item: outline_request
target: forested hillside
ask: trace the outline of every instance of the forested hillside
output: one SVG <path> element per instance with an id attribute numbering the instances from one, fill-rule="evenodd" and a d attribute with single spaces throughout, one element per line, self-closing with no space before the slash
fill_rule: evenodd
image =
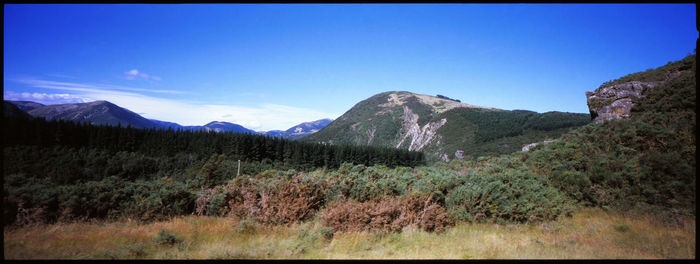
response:
<path id="1" fill-rule="evenodd" d="M 345 162 L 368 164 L 383 164 L 387 166 L 414 166 L 423 164 L 423 153 L 386 148 L 345 146 L 326 146 L 252 134 L 142 129 L 78 124 L 68 121 L 51 121 L 5 117 L 3 121 L 3 137 L 4 217 L 5 223 L 26 222 L 27 217 L 37 220 L 55 220 L 61 217 L 101 217 L 136 212 L 143 212 L 147 218 L 191 212 L 197 190 L 223 183 L 236 177 L 238 173 L 237 160 L 241 160 L 240 175 L 255 175 L 270 169 L 287 170 L 311 170 L 315 168 L 336 168 Z M 23 211 L 38 214 L 33 217 L 25 216 Z"/>

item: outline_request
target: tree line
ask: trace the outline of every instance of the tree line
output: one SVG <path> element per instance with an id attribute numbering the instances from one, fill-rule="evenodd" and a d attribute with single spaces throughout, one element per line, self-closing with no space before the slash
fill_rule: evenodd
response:
<path id="1" fill-rule="evenodd" d="M 179 153 L 196 154 L 200 156 L 208 156 L 214 154 L 223 154 L 230 159 L 252 162 L 283 163 L 299 169 L 307 169 L 324 167 L 336 168 L 345 162 L 369 165 L 379 164 L 391 167 L 398 166 L 415 166 L 424 164 L 424 154 L 420 152 L 380 147 L 340 145 L 328 145 L 295 141 L 279 138 L 246 133 L 177 130 L 147 129 L 140 129 L 129 127 L 83 124 L 60 120 L 48 121 L 40 119 L 26 119 L 5 117 L 4 124 L 3 142 L 5 147 L 19 145 L 32 145 L 41 147 L 58 146 L 101 149 L 111 152 L 123 151 L 140 153 L 149 156 L 173 156 Z"/>

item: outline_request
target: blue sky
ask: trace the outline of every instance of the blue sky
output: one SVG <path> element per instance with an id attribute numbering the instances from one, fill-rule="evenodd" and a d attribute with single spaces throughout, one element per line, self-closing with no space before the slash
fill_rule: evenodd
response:
<path id="1" fill-rule="evenodd" d="M 215 120 L 233 122 L 257 130 L 285 129 L 302 122 L 325 118 L 336 118 L 360 101 L 383 91 L 400 90 L 432 95 L 442 94 L 470 104 L 507 109 L 525 109 L 539 112 L 556 111 L 588 113 L 585 94 L 606 81 L 681 59 L 695 50 L 697 37 L 695 4 L 561 4 L 434 4 L 325 4 L 294 5 L 244 4 L 60 5 L 6 5 L 4 9 L 4 99 L 9 100 L 31 100 L 47 104 L 107 100 L 150 118 L 190 125 L 201 125 Z"/>

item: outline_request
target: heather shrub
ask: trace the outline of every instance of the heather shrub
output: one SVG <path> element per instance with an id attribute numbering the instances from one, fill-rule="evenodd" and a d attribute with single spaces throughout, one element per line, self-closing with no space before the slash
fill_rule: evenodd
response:
<path id="1" fill-rule="evenodd" d="M 195 201 L 195 213 L 198 215 L 213 215 L 222 216 L 228 213 L 229 209 L 227 204 L 231 197 L 231 195 L 229 191 L 225 189 L 220 185 L 213 188 L 207 189 L 203 189 L 199 192 L 196 200 Z"/>
<path id="2" fill-rule="evenodd" d="M 427 231 L 443 231 L 447 227 L 453 224 L 452 218 L 449 216 L 444 208 L 433 200 L 431 196 L 413 194 L 403 197 L 383 197 L 380 199 L 363 202 L 359 202 L 354 200 L 335 201 L 327 205 L 322 217 L 322 221 L 323 225 L 331 228 L 335 232 L 350 232 L 366 230 L 375 230 L 391 232 L 399 231 L 408 226 L 418 227 Z"/>
<path id="3" fill-rule="evenodd" d="M 323 191 L 326 185 L 323 182 L 319 182 L 298 173 L 290 179 L 279 178 L 265 179 L 267 180 L 250 178 L 242 179 L 238 179 L 224 188 L 230 193 L 231 197 L 228 203 L 232 215 L 241 218 L 250 217 L 262 223 L 289 223 L 304 220 L 310 218 L 323 204 L 325 200 Z"/>
<path id="4" fill-rule="evenodd" d="M 21 225 L 54 221 L 58 218 L 59 204 L 59 197 L 60 192 L 58 188 L 49 182 L 39 180 L 31 177 L 25 178 L 23 174 L 13 174 L 6 178 L 3 188 L 3 219 L 5 224 L 19 224 Z"/>

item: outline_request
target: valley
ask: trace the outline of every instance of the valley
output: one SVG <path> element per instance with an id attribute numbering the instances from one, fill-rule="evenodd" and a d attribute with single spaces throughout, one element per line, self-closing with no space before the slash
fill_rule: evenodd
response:
<path id="1" fill-rule="evenodd" d="M 381 93 L 361 101 L 336 120 L 322 120 L 290 128 L 292 134 L 319 130 L 297 140 L 244 131 L 238 125 L 213 122 L 200 129 L 159 129 L 146 125 L 155 123 L 106 101 L 72 105 L 41 106 L 25 102 L 15 105 L 5 102 L 3 124 L 3 212 L 6 259 L 83 258 L 443 258 L 694 258 L 696 199 L 695 121 L 696 73 L 695 54 L 659 68 L 622 77 L 587 94 L 591 115 L 557 112 L 510 111 L 470 105 L 453 99 L 395 91 Z M 634 94 L 619 89 L 632 89 L 640 93 L 623 98 L 626 105 L 617 109 L 619 99 L 596 101 L 600 94 Z M 657 82 L 652 86 L 623 85 L 639 81 Z M 135 117 L 125 128 L 117 119 Z M 592 123 L 593 116 L 606 118 Z"/>

